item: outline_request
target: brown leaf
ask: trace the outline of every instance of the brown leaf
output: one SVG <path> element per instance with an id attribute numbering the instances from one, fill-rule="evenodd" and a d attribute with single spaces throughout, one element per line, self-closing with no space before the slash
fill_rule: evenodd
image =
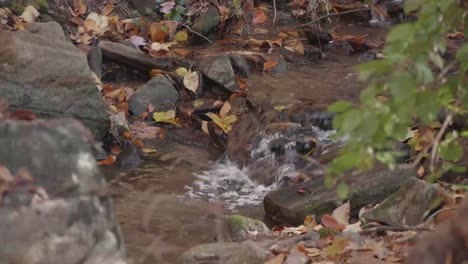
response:
<path id="1" fill-rule="evenodd" d="M 32 112 L 28 110 L 22 109 L 18 109 L 12 112 L 11 112 L 9 117 L 12 119 L 19 120 L 31 121 L 37 119 L 37 116 Z"/>
<path id="2" fill-rule="evenodd" d="M 149 114 L 148 112 L 143 112 L 145 113 L 142 113 L 141 117 L 143 120 L 147 119 L 147 118 Z"/>
<path id="3" fill-rule="evenodd" d="M 116 160 L 116 156 L 112 155 L 111 155 L 106 158 L 106 159 L 98 161 L 98 164 L 101 165 L 109 165 L 113 164 Z"/>
<path id="4" fill-rule="evenodd" d="M 114 8 L 115 7 L 111 4 L 107 4 L 103 9 L 101 13 L 103 16 L 107 16 L 112 13 L 112 12 Z"/>
<path id="5" fill-rule="evenodd" d="M 74 0 L 74 12 L 78 15 L 82 15 L 86 13 L 87 9 L 87 8 L 86 4 L 84 0 Z"/>
<path id="6" fill-rule="evenodd" d="M 265 23 L 267 19 L 267 17 L 264 10 L 260 9 L 257 9 L 255 12 L 253 19 L 254 24 L 258 25 L 261 24 Z"/>
<path id="7" fill-rule="evenodd" d="M 337 220 L 339 224 L 345 225 L 345 226 L 349 224 L 350 205 L 349 200 L 348 202 L 343 204 L 337 208 L 333 211 L 332 216 L 335 220 Z"/>
<path id="8" fill-rule="evenodd" d="M 220 116 L 221 118 L 225 118 L 227 116 L 231 109 L 231 104 L 230 106 L 229 102 L 225 102 L 221 109 L 220 110 Z"/>
<path id="9" fill-rule="evenodd" d="M 138 138 L 135 138 L 133 141 L 134 144 L 140 148 L 144 148 L 144 141 L 143 143 L 142 139 Z"/>
<path id="10" fill-rule="evenodd" d="M 272 61 L 265 62 L 263 65 L 263 70 L 265 71 L 269 71 L 271 70 L 278 65 L 279 62 L 276 60 L 270 60 Z"/>
<path id="11" fill-rule="evenodd" d="M 322 216 L 321 221 L 322 225 L 326 226 L 324 227 L 333 228 L 338 230 L 342 230 L 346 227 L 344 225 L 339 223 L 335 218 L 328 214 L 326 214 Z"/>
<path id="12" fill-rule="evenodd" d="M 131 138 L 131 136 L 130 132 L 126 131 L 123 133 L 124 138 L 129 139 Z"/>
<path id="13" fill-rule="evenodd" d="M 116 156 L 122 152 L 122 150 L 120 146 L 117 145 L 113 147 L 112 146 L 111 153 Z"/>
<path id="14" fill-rule="evenodd" d="M 177 54 L 181 56 L 185 57 L 189 56 L 192 52 L 192 51 L 186 49 L 178 48 L 174 48 L 172 51 Z"/>

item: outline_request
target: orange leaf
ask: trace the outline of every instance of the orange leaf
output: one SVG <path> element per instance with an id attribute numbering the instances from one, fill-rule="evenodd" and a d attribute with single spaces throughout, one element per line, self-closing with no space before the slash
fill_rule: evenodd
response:
<path id="1" fill-rule="evenodd" d="M 112 13 L 112 12 L 114 8 L 114 6 L 110 4 L 107 4 L 103 9 L 101 13 L 103 16 L 107 16 Z"/>
<path id="2" fill-rule="evenodd" d="M 126 131 L 123 133 L 123 136 L 127 139 L 131 138 L 131 136 L 130 132 Z"/>
<path id="3" fill-rule="evenodd" d="M 153 77 L 157 76 L 158 75 L 164 74 L 164 71 L 159 69 L 152 69 L 150 73 L 150 76 Z"/>
<path id="4" fill-rule="evenodd" d="M 99 161 L 98 162 L 99 165 L 109 165 L 113 164 L 116 160 L 116 157 L 113 155 L 111 155 L 106 158 L 106 159 Z"/>
<path id="5" fill-rule="evenodd" d="M 148 117 L 149 113 L 148 112 L 144 112 L 143 114 L 142 112 L 141 118 L 144 120 Z"/>
<path id="6" fill-rule="evenodd" d="M 263 69 L 264 71 L 268 71 L 272 69 L 276 66 L 278 65 L 278 61 L 276 60 L 273 60 L 269 61 L 265 63 L 264 62 Z"/>
<path id="7" fill-rule="evenodd" d="M 254 24 L 256 24 L 256 25 L 265 23 L 267 19 L 267 17 L 264 10 L 258 9 L 255 12 L 253 19 Z"/>
<path id="8" fill-rule="evenodd" d="M 341 224 L 334 218 L 330 215 L 328 214 L 326 214 L 322 216 L 321 220 L 322 226 L 323 224 L 326 228 L 327 227 L 336 229 L 340 231 L 344 229 L 346 227 L 342 224 Z"/>
<path id="9" fill-rule="evenodd" d="M 173 52 L 184 57 L 186 57 L 192 53 L 192 51 L 180 48 L 176 48 L 172 50 L 174 51 Z"/>
<path id="10" fill-rule="evenodd" d="M 135 138 L 133 141 L 134 144 L 140 148 L 143 148 L 144 146 L 144 142 L 139 138 Z"/>
<path id="11" fill-rule="evenodd" d="M 85 4 L 84 0 L 74 0 L 74 12 L 78 15 L 82 15 L 86 13 L 87 9 L 86 2 Z"/>
<path id="12" fill-rule="evenodd" d="M 124 88 L 122 88 L 124 87 L 120 88 L 120 90 L 118 94 L 118 101 L 120 102 L 124 102 L 124 101 L 126 97 L 126 93 Z"/>
<path id="13" fill-rule="evenodd" d="M 122 152 L 122 150 L 120 146 L 116 145 L 117 146 L 112 147 L 111 152 L 113 154 L 116 156 Z"/>
<path id="14" fill-rule="evenodd" d="M 245 80 L 238 76 L 236 76 L 237 81 L 240 88 L 243 90 L 246 88 L 247 88 L 248 84 L 247 84 L 246 80 Z"/>

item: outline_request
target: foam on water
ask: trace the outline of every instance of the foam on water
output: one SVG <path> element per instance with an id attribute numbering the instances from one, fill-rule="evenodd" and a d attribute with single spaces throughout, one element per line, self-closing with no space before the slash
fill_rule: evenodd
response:
<path id="1" fill-rule="evenodd" d="M 284 177 L 292 174 L 295 170 L 295 165 L 291 163 L 283 164 L 275 164 L 275 154 L 270 150 L 269 144 L 274 140 L 284 136 L 275 132 L 274 134 L 262 135 L 262 138 L 255 149 L 251 153 L 251 157 L 258 162 L 271 162 L 272 166 L 278 166 L 274 173 L 275 182 L 269 186 L 258 183 L 250 177 L 251 174 L 248 168 L 241 168 L 235 163 L 226 158 L 218 162 L 209 170 L 194 175 L 194 183 L 190 186 L 186 186 L 186 194 L 190 197 L 207 199 L 212 202 L 222 202 L 228 209 L 233 209 L 240 206 L 255 205 L 260 204 L 263 200 L 266 194 L 279 188 L 281 181 Z M 317 140 L 329 141 L 331 136 L 337 131 L 320 131 L 317 135 Z M 293 152 L 295 142 L 290 142 L 285 145 L 285 149 Z M 255 161 L 251 166 L 255 166 Z"/>

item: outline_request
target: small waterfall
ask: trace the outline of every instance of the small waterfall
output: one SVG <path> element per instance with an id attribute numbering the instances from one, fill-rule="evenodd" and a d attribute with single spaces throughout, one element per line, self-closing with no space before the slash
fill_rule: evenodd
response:
<path id="1" fill-rule="evenodd" d="M 297 152 L 298 138 L 285 133 L 277 132 L 273 133 L 261 132 L 253 149 L 250 154 L 253 163 L 250 166 L 242 168 L 228 158 L 224 158 L 216 163 L 211 169 L 194 175 L 194 183 L 190 186 L 186 186 L 186 193 L 189 197 L 207 199 L 213 202 L 222 202 L 227 208 L 232 209 L 240 206 L 244 206 L 260 204 L 266 194 L 277 189 L 284 184 L 286 180 L 293 177 L 296 172 L 297 167 L 295 163 Z M 315 135 L 315 139 L 322 142 L 331 142 L 331 136 L 337 132 L 333 130 L 322 131 L 314 126 L 308 130 Z M 268 177 L 269 181 L 261 180 L 256 176 L 256 173 L 264 174 Z M 276 154 L 281 151 L 281 160 Z"/>

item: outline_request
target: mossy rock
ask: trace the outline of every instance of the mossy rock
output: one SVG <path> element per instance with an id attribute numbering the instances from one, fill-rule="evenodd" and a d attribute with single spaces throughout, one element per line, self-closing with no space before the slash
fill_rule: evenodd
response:
<path id="1" fill-rule="evenodd" d="M 227 222 L 230 233 L 232 238 L 236 240 L 248 238 L 249 236 L 264 235 L 268 233 L 269 231 L 268 227 L 261 221 L 253 219 L 239 215 L 232 215 L 227 218 Z"/>
<path id="2" fill-rule="evenodd" d="M 21 15 L 24 11 L 27 6 L 30 5 L 37 9 L 38 11 L 42 13 L 46 13 L 49 9 L 49 5 L 47 1 L 45 0 L 29 0 L 25 1 L 15 1 L 11 3 L 9 8 L 13 13 L 17 15 Z"/>
<path id="3" fill-rule="evenodd" d="M 16 3 L 11 3 L 13 4 L 9 7 L 12 12 L 16 15 L 20 15 L 24 12 L 25 8 L 24 6 Z"/>

